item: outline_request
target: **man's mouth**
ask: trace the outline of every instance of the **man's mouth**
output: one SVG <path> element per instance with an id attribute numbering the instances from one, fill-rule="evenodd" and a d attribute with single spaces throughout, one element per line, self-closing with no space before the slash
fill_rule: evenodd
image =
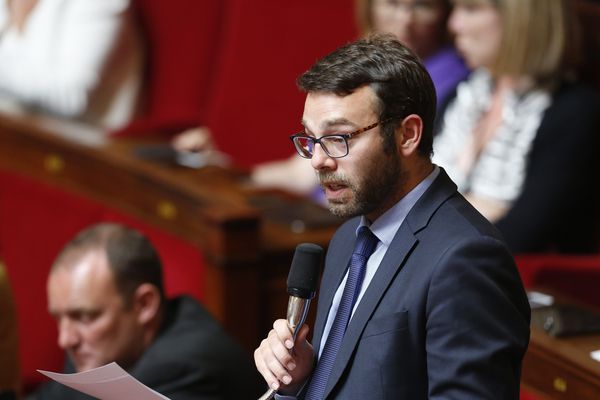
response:
<path id="1" fill-rule="evenodd" d="M 322 185 L 329 190 L 335 191 L 343 188 L 347 186 L 339 183 L 326 183 Z"/>
<path id="2" fill-rule="evenodd" d="M 347 185 L 342 183 L 336 182 L 322 182 L 321 184 L 324 189 L 327 200 L 336 200 L 341 198 L 348 187 Z"/>

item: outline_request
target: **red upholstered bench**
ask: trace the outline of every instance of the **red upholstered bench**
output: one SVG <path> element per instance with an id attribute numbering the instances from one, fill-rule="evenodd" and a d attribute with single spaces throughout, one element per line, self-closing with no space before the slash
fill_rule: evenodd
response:
<path id="1" fill-rule="evenodd" d="M 582 302 L 600 307 L 600 291 L 598 291 L 598 283 L 600 279 L 600 254 L 590 255 L 541 254 L 525 254 L 516 256 L 517 265 L 526 288 L 535 287 L 546 287 Z"/>

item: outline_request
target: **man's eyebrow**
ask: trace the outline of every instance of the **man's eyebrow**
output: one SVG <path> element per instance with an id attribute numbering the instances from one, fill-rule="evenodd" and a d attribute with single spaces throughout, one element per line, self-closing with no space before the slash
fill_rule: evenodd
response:
<path id="1" fill-rule="evenodd" d="M 320 128 L 324 130 L 331 129 L 332 127 L 341 126 L 347 126 L 356 127 L 357 125 L 353 122 L 349 120 L 346 118 L 334 118 L 336 119 L 332 119 L 324 121 L 320 126 Z M 301 122 L 301 123 L 305 128 L 306 131 L 306 122 L 303 118 Z"/>
<path id="2" fill-rule="evenodd" d="M 48 313 L 53 316 L 59 315 L 61 314 L 65 315 L 84 314 L 90 314 L 97 313 L 99 310 L 95 308 L 91 307 L 87 307 L 83 306 L 85 307 L 78 307 L 70 308 L 63 310 L 58 310 L 49 308 Z"/>

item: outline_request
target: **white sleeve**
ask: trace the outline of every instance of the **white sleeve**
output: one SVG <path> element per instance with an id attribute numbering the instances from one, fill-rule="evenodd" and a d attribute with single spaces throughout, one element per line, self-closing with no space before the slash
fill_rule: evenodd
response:
<path id="1" fill-rule="evenodd" d="M 0 34 L 0 92 L 15 97 L 21 102 L 38 106 L 57 114 L 72 117 L 84 112 L 88 104 L 90 95 L 99 82 L 103 67 L 120 35 L 125 13 L 129 5 L 129 0 L 40 0 L 28 18 L 23 34 L 12 29 Z"/>

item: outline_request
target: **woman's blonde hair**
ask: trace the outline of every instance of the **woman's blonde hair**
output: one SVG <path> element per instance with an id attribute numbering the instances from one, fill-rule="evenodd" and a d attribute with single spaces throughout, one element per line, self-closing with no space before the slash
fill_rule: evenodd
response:
<path id="1" fill-rule="evenodd" d="M 497 76 L 503 74 L 518 76 L 526 75 L 531 77 L 539 83 L 553 80 L 561 76 L 571 68 L 576 66 L 580 62 L 579 45 L 579 37 L 571 0 L 487 0 L 497 7 L 502 17 L 503 30 L 501 47 L 496 62 L 491 69 L 492 74 Z"/>

